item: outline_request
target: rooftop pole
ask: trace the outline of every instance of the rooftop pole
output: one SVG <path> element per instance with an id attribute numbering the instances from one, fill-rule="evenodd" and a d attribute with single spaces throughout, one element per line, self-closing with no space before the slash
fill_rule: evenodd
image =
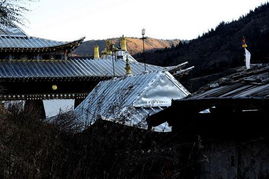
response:
<path id="1" fill-rule="evenodd" d="M 113 77 L 115 77 L 116 76 L 115 71 L 115 67 L 116 53 L 116 49 L 115 51 L 114 46 L 111 42 L 111 46 L 110 47 L 112 52 L 111 59 L 112 57 L 113 71 Z"/>
<path id="2" fill-rule="evenodd" d="M 243 49 L 244 47 L 245 55 L 245 65 L 247 70 L 251 68 L 250 64 L 251 65 L 250 59 L 251 61 L 251 54 L 247 49 L 248 45 L 247 47 L 246 41 L 244 36 L 243 35 L 242 44 Z"/>
<path id="3" fill-rule="evenodd" d="M 147 70 L 147 64 L 146 66 L 144 51 L 145 53 L 145 47 L 144 43 L 146 42 L 144 42 L 146 38 L 145 35 L 145 28 L 142 29 L 142 34 L 143 48 L 143 57 L 144 61 L 145 73 Z"/>

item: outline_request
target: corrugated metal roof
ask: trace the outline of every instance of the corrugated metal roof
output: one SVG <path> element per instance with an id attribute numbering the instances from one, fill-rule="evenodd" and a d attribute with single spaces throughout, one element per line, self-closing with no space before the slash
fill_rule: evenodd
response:
<path id="1" fill-rule="evenodd" d="M 161 67 L 163 71 L 168 71 L 175 76 L 179 77 L 187 74 L 195 67 L 193 66 L 187 68 L 183 68 L 188 64 L 188 62 L 184 62 L 175 66 Z M 122 60 L 126 61 L 128 59 L 129 62 L 139 62 L 131 55 L 130 55 L 128 51 L 120 51 L 122 50 L 115 52 L 115 55 L 104 55 L 99 59 L 97 60 L 111 60 L 113 59 L 118 60 Z M 152 65 L 143 63 L 144 65 L 144 71 L 152 71 L 151 68 Z M 148 68 L 149 65 L 149 70 Z"/>
<path id="2" fill-rule="evenodd" d="M 18 27 L 9 27 L 2 25 L 0 25 L 0 49 L 9 49 L 13 48 L 20 49 L 20 48 L 25 49 L 30 48 L 28 49 L 39 48 L 48 48 L 61 46 L 83 41 L 85 39 L 83 38 L 82 38 L 78 40 L 70 42 L 65 42 L 49 40 L 41 38 L 31 37 L 27 35 L 26 34 L 23 30 Z"/>
<path id="3" fill-rule="evenodd" d="M 188 95 L 189 93 L 169 72 L 160 72 L 154 72 L 126 77 L 100 82 L 92 91 L 88 96 L 75 110 L 78 117 L 79 121 L 84 122 L 86 126 L 92 124 L 99 118 L 110 120 L 133 126 L 134 125 L 143 128 L 147 128 L 147 123 L 146 121 L 147 117 L 158 112 L 171 105 L 171 99 L 179 99 Z M 161 125 L 155 130 L 166 130 L 168 126 Z"/>
<path id="4" fill-rule="evenodd" d="M 251 69 L 247 70 L 243 67 L 237 69 L 237 72 L 233 74 L 220 79 L 205 86 L 188 97 L 181 99 L 172 101 L 172 106 L 148 118 L 155 126 L 167 120 L 169 124 L 179 127 L 186 123 L 183 121 L 191 121 L 195 125 L 198 120 L 204 123 L 214 123 L 219 120 L 221 120 L 215 124 L 222 125 L 225 119 L 227 124 L 234 125 L 228 120 L 238 121 L 242 119 L 243 124 L 248 118 L 252 120 L 256 118 L 259 122 L 268 120 L 269 88 L 269 64 L 265 64 L 261 65 L 252 65 Z M 178 116 L 183 116 L 187 116 L 181 121 Z M 167 116 L 175 116 L 173 117 L 167 119 Z M 198 129 L 194 126 L 191 126 L 196 130 Z M 180 129 L 184 129 L 186 126 Z"/>
<path id="5" fill-rule="evenodd" d="M 217 98 L 269 98 L 269 65 L 253 65 L 251 70 L 245 70 L 244 68 L 240 68 L 237 73 L 231 75 L 223 78 L 215 82 L 208 85 L 192 95 L 193 96 L 187 99 L 194 99 Z"/>
<path id="6" fill-rule="evenodd" d="M 64 42 L 49 40 L 40 38 L 24 36 L 2 36 L 4 35 L 0 36 L 0 48 L 4 49 L 11 48 L 24 48 L 22 49 L 28 48 L 32 48 L 30 49 L 37 48 L 48 48 L 61 46 L 70 44 L 78 42 L 83 40 L 84 38 L 75 41 L 69 42 Z"/>
<path id="7" fill-rule="evenodd" d="M 17 27 L 10 27 L 0 24 L 0 36 L 19 36 L 24 37 L 28 36 L 26 34 L 21 28 Z"/>
<path id="8" fill-rule="evenodd" d="M 10 60 L 0 61 L 0 78 L 46 78 L 58 78 L 81 77 L 113 77 L 113 60 L 106 59 L 102 60 L 78 59 L 74 59 L 72 60 L 38 60 Z M 125 66 L 126 64 L 124 60 L 116 60 L 114 63 L 115 72 L 115 76 L 125 76 Z M 144 72 L 144 64 L 137 62 L 130 62 L 133 74 L 140 74 Z M 147 65 L 147 69 L 149 72 L 154 71 L 158 71 L 163 70 L 163 67 L 156 66 L 152 65 Z"/>

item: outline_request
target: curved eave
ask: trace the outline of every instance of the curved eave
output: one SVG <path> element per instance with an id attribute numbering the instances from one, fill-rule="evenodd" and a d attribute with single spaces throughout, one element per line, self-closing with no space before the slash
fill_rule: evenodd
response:
<path id="1" fill-rule="evenodd" d="M 75 41 L 64 43 L 60 45 L 39 47 L 37 48 L 28 48 L 14 47 L 0 48 L 0 52 L 48 52 L 65 51 L 69 51 L 69 52 L 73 50 L 78 47 L 82 43 L 85 38 L 86 37 L 84 37 L 80 39 Z"/>

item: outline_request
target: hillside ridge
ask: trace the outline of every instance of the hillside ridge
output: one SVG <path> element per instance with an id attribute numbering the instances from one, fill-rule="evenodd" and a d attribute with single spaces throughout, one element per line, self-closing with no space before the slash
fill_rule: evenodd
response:
<path id="1" fill-rule="evenodd" d="M 254 10 L 234 21 L 226 23 L 227 22 L 222 22 L 214 29 L 209 30 L 208 32 L 199 37 L 188 42 L 183 42 L 172 48 L 163 49 L 136 55 L 135 58 L 139 59 L 143 57 L 147 63 L 164 66 L 176 65 L 185 61 L 188 61 L 190 65 L 196 66 L 188 80 L 189 81 L 193 78 L 199 79 L 197 78 L 204 76 L 211 76 L 217 73 L 227 74 L 226 71 L 232 68 L 244 66 L 244 50 L 242 47 L 242 38 L 245 37 L 248 48 L 251 54 L 251 63 L 269 63 L 269 3 L 267 3 L 258 7 Z M 195 80 L 191 86 L 197 86 L 195 90 L 206 83 L 196 85 L 202 81 L 200 80 Z M 211 81 L 216 79 L 211 77 L 203 81 Z M 221 74 L 216 76 L 221 78 Z"/>
<path id="2" fill-rule="evenodd" d="M 145 41 L 145 50 L 148 51 L 154 51 L 160 49 L 168 48 L 173 47 L 179 44 L 181 40 L 176 39 L 172 40 L 167 40 L 152 38 L 147 38 Z M 74 50 L 73 55 L 82 56 L 93 56 L 93 48 L 96 44 L 100 47 L 100 51 L 102 51 L 105 47 L 105 40 L 90 40 L 83 42 L 78 48 Z M 141 39 L 133 37 L 126 37 L 127 39 L 127 46 L 129 53 L 133 55 L 142 52 L 143 44 Z M 110 40 L 117 46 L 119 46 L 119 39 L 121 38 L 111 38 L 113 39 L 108 39 L 106 40 Z"/>

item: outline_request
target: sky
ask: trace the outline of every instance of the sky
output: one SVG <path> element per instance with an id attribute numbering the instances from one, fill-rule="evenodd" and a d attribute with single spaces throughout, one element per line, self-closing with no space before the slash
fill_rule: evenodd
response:
<path id="1" fill-rule="evenodd" d="M 68 99 L 60 100 L 57 99 L 53 100 L 43 100 L 43 102 L 45 110 L 46 116 L 49 117 L 56 116 L 60 111 L 61 109 L 61 112 L 66 112 L 74 109 L 74 100 L 72 99 Z"/>
<path id="2" fill-rule="evenodd" d="M 33 36 L 46 38 L 54 40 L 69 41 L 75 40 L 85 36 L 87 40 L 96 39 L 103 39 L 117 37 L 124 35 L 130 37 L 140 37 L 142 28 L 146 28 L 146 36 L 155 38 L 166 39 L 180 39 L 189 40 L 197 37 L 210 29 L 215 27 L 222 21 L 228 22 L 239 18 L 263 3 L 268 2 L 268 0 L 177 0 L 34 0 L 34 2 L 27 5 L 30 10 L 25 16 L 27 20 L 26 25 L 22 27 L 27 34 Z"/>

